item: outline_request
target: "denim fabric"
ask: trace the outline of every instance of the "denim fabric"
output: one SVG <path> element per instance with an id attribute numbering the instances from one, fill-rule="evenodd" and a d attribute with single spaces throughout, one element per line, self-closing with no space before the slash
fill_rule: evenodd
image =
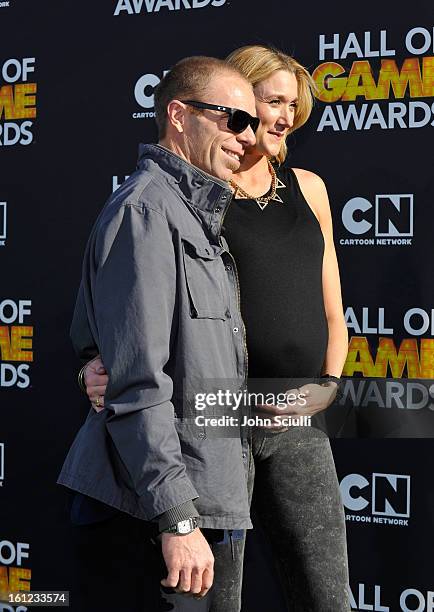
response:
<path id="1" fill-rule="evenodd" d="M 259 521 L 259 531 L 264 533 L 274 560 L 275 586 L 281 588 L 288 612 L 350 612 L 349 583 L 344 515 L 336 472 L 328 438 L 317 429 L 299 427 L 285 432 L 265 435 L 259 430 L 254 431 L 252 448 L 255 469 L 252 508 L 254 527 Z M 239 542 L 234 562 L 229 562 L 227 549 L 225 562 L 216 559 L 218 569 L 217 594 L 212 612 L 238 612 L 236 602 L 241 590 L 241 584 L 237 587 L 232 577 L 240 577 L 244 551 L 244 542 Z M 261 575 L 254 558 L 249 558 L 255 580 Z M 230 597 L 225 608 L 223 596 Z M 267 601 L 267 593 L 262 592 L 263 601 Z M 270 586 L 266 580 L 261 587 Z M 220 585 L 226 585 L 225 591 Z"/>
<path id="2" fill-rule="evenodd" d="M 328 438 L 317 429 L 300 427 L 281 433 L 265 435 L 258 430 L 254 433 L 252 450 L 255 460 L 255 482 L 252 507 L 269 541 L 289 612 L 350 612 L 348 587 L 349 583 L 344 514 L 336 471 Z"/>
<path id="3" fill-rule="evenodd" d="M 246 536 L 246 530 L 238 530 L 226 532 L 225 537 L 218 543 L 213 546 L 215 579 L 213 589 L 212 587 L 210 612 L 240 612 L 241 608 L 241 604 L 243 573 L 243 566 Z M 252 452 L 249 452 L 248 459 L 248 477 L 247 482 L 249 505 L 252 498 L 255 470 Z M 230 547 L 226 546 L 229 541 Z"/>

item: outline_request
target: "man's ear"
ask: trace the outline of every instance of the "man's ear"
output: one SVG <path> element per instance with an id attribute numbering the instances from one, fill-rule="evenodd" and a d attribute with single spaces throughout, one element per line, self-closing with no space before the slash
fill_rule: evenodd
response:
<path id="1" fill-rule="evenodd" d="M 185 116 L 188 111 L 185 104 L 178 100 L 174 99 L 169 102 L 167 108 L 167 119 L 170 124 L 180 133 L 184 133 Z"/>

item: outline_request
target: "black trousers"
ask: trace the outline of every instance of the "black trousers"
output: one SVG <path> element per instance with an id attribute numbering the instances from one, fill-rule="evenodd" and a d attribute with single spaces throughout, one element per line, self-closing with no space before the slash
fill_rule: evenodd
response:
<path id="1" fill-rule="evenodd" d="M 210 545 L 215 558 L 215 578 L 214 585 L 206 597 L 201 601 L 160 586 L 160 580 L 168 575 L 159 543 L 154 543 L 156 532 L 155 524 L 136 519 L 124 513 L 119 513 L 113 517 L 97 523 L 74 527 L 76 548 L 74 557 L 75 565 L 75 588 L 71 595 L 71 611 L 78 612 L 211 612 L 216 611 L 238 612 L 240 604 L 240 589 L 245 538 L 244 531 L 231 532 L 220 530 L 202 530 Z"/>

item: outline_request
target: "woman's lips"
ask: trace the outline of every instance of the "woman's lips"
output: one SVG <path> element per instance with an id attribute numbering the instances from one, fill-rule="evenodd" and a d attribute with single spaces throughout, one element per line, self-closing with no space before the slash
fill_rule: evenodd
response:
<path id="1" fill-rule="evenodd" d="M 274 136 L 279 139 L 279 140 L 283 138 L 285 134 L 282 132 L 273 132 L 269 131 L 268 133 L 273 136 Z"/>

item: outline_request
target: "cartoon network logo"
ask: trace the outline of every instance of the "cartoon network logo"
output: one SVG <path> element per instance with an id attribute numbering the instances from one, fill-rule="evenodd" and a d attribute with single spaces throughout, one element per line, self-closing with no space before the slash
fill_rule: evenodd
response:
<path id="1" fill-rule="evenodd" d="M 346 246 L 356 246 L 360 245 L 371 246 L 382 246 L 411 245 L 414 228 L 414 194 L 382 194 L 376 195 L 373 202 L 363 197 L 357 196 L 352 198 L 346 202 L 343 208 L 341 217 L 343 226 L 349 235 L 359 238 L 340 238 L 340 244 Z"/>
<path id="2" fill-rule="evenodd" d="M 130 15 L 134 14 L 157 12 L 164 8 L 170 11 L 189 9 L 196 9 L 203 8 L 207 6 L 219 7 L 225 4 L 227 0 L 118 0 L 115 7 L 114 16 L 119 16 L 122 12 Z"/>
<path id="3" fill-rule="evenodd" d="M 164 70 L 161 76 L 150 73 L 140 76 L 135 85 L 134 90 L 134 96 L 137 104 L 143 109 L 148 109 L 145 111 L 133 112 L 132 116 L 134 119 L 155 118 L 155 112 L 153 111 L 154 103 L 154 92 L 155 88 L 159 83 L 162 77 L 166 75 L 169 71 L 168 70 Z"/>
<path id="4" fill-rule="evenodd" d="M 7 203 L 5 202 L 0 202 L 0 246 L 5 246 L 5 241 L 7 237 Z"/>
<path id="5" fill-rule="evenodd" d="M 4 449 L 4 443 L 0 443 L 0 487 L 2 487 L 5 476 L 4 468 L 5 464 L 5 459 L 4 454 L 5 456 Z"/>
<path id="6" fill-rule="evenodd" d="M 391 525 L 408 526 L 408 519 L 410 515 L 410 476 L 384 473 L 373 473 L 371 480 L 360 474 L 354 473 L 344 477 L 340 484 L 340 488 L 343 505 L 350 513 L 346 512 L 346 520 L 351 522 L 372 523 Z"/>

